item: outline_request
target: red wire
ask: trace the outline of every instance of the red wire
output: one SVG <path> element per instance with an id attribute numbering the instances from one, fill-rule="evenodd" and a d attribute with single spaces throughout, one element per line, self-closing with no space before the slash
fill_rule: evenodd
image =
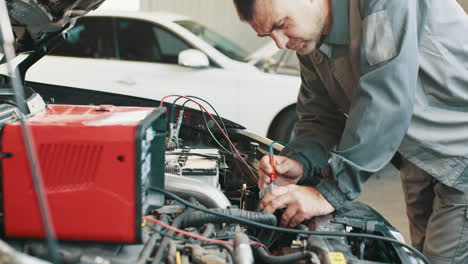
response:
<path id="1" fill-rule="evenodd" d="M 143 219 L 162 226 L 167 229 L 185 236 L 195 238 L 195 239 L 205 241 L 211 243 L 229 245 L 233 245 L 233 242 L 215 239 L 212 239 L 208 238 L 192 233 L 173 227 L 157 219 L 146 216 L 144 216 Z M 262 247 L 266 249 L 267 252 L 271 255 L 271 254 L 268 249 L 265 245 L 259 242 L 249 242 L 250 245 L 257 245 Z"/>
<path id="2" fill-rule="evenodd" d="M 237 155 L 242 162 L 251 174 L 256 181 L 257 177 L 255 173 L 254 173 L 246 162 L 242 157 L 232 142 L 216 120 L 214 118 L 207 110 L 203 105 L 192 99 L 188 97 L 179 95 L 167 95 L 162 98 L 160 103 L 160 107 L 162 107 L 164 100 L 170 97 L 177 97 L 184 98 L 192 102 L 193 102 L 199 106 L 208 114 L 210 118 L 221 132 Z"/>
<path id="3" fill-rule="evenodd" d="M 183 235 L 185 236 L 194 238 L 198 240 L 206 241 L 211 243 L 222 244 L 227 244 L 232 245 L 232 242 L 214 239 L 208 238 L 195 234 L 176 228 L 164 223 L 159 220 L 145 216 L 143 219 L 162 226 L 167 229 Z"/>
<path id="4" fill-rule="evenodd" d="M 224 131 L 219 124 L 207 109 L 203 105 L 192 99 L 188 97 L 180 95 L 174 95 L 167 95 L 162 98 L 159 106 L 162 107 L 165 100 L 170 97 L 178 97 L 183 98 L 195 103 L 203 109 L 221 132 L 228 142 L 236 154 L 251 174 L 255 180 L 257 178 L 256 174 L 251 170 L 249 166 L 246 162 L 242 157 L 228 136 Z M 200 240 L 206 241 L 212 243 L 227 244 L 231 245 L 234 243 L 227 241 L 219 240 L 207 238 L 175 228 L 160 221 L 153 218 L 145 217 L 143 218 L 149 221 L 158 224 L 170 230 L 184 235 L 190 237 Z M 250 243 L 250 245 L 257 245 L 265 248 L 267 252 L 271 255 L 268 249 L 264 244 L 255 241 Z"/>

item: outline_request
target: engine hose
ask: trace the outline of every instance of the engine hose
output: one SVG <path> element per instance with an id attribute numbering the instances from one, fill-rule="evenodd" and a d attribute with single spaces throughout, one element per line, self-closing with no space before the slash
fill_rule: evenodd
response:
<path id="1" fill-rule="evenodd" d="M 154 250 L 157 240 L 161 238 L 160 234 L 156 232 L 154 232 L 147 241 L 144 245 L 144 246 L 142 250 L 138 257 L 136 264 L 143 264 L 147 263 L 147 262 Z M 170 220 L 168 215 L 162 215 L 160 219 L 163 223 L 168 224 L 169 224 Z M 160 231 L 163 227 L 159 225 L 154 228 Z"/>
<path id="2" fill-rule="evenodd" d="M 153 259 L 152 264 L 157 264 L 162 263 L 162 259 L 165 254 L 166 248 L 168 247 L 169 243 L 171 240 L 171 238 L 167 237 L 167 236 L 163 238 Z M 177 228 L 179 228 L 182 222 L 192 213 L 193 213 L 193 209 L 191 208 L 186 208 L 184 212 L 177 216 L 173 221 L 171 226 Z M 195 202 L 194 198 L 190 198 L 191 202 Z M 172 234 L 173 232 L 169 230 L 167 234 Z"/>
<path id="3" fill-rule="evenodd" d="M 268 213 L 248 211 L 239 209 L 228 209 L 214 208 L 208 210 L 216 212 L 246 219 L 260 223 L 276 226 L 277 222 L 276 216 L 274 214 Z M 183 220 L 181 226 L 184 227 L 194 226 L 196 227 L 201 226 L 207 223 L 214 223 L 218 224 L 223 223 L 236 223 L 236 221 L 231 219 L 199 211 L 195 211 Z M 265 244 L 270 243 L 274 235 L 274 231 L 262 229 L 258 235 L 258 239 Z"/>
<path id="4" fill-rule="evenodd" d="M 202 234 L 203 238 L 204 237 L 210 238 L 213 234 L 215 230 L 215 227 L 213 223 L 208 223 L 206 226 L 205 230 Z"/>
<path id="5" fill-rule="evenodd" d="M 249 237 L 244 233 L 240 232 L 237 232 L 234 237 L 234 263 L 237 264 L 250 264 L 254 263 L 254 260 L 252 248 L 249 243 L 250 243 Z"/>
<path id="6" fill-rule="evenodd" d="M 261 262 L 267 263 L 282 264 L 282 263 L 287 264 L 302 260 L 310 259 L 312 264 L 319 264 L 321 263 L 318 257 L 314 252 L 310 251 L 305 251 L 297 252 L 285 255 L 277 256 L 269 255 L 265 248 L 258 246 L 255 250 L 255 257 L 261 260 Z"/>

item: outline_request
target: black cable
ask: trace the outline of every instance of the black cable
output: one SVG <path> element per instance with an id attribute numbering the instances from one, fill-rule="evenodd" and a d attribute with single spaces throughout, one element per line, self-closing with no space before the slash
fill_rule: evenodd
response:
<path id="1" fill-rule="evenodd" d="M 209 127 L 209 125 L 205 115 L 205 112 L 201 106 L 199 106 L 207 129 L 209 133 L 213 139 L 219 146 L 223 150 L 235 157 L 235 162 L 239 163 L 241 158 L 236 156 L 232 147 L 229 143 L 230 150 L 224 147 L 218 140 Z M 207 101 L 199 97 L 188 95 L 186 97 L 195 99 L 200 100 L 208 104 L 215 113 L 218 119 L 220 120 L 222 128 L 224 131 L 228 139 L 230 139 L 227 129 L 223 120 L 220 116 L 216 109 Z M 174 114 L 175 103 L 183 97 L 178 97 L 172 104 L 170 113 L 169 122 L 173 122 L 172 118 Z M 249 177 L 245 177 L 251 185 L 256 186 L 256 181 Z M 187 99 L 182 105 L 183 109 L 185 109 L 185 105 L 192 100 Z M 254 171 L 250 165 L 244 163 L 242 167 L 247 165 L 247 169 Z"/>
<path id="2" fill-rule="evenodd" d="M 220 161 L 220 157 L 218 156 L 207 154 L 200 153 L 184 152 L 172 152 L 164 154 L 167 156 L 173 155 L 186 156 L 197 156 L 206 158 L 210 159 L 214 159 Z"/>
<path id="3" fill-rule="evenodd" d="M 190 95 L 187 95 L 186 97 L 195 99 L 200 100 L 206 103 L 214 112 L 220 121 L 223 129 L 227 134 L 227 129 L 223 120 L 215 108 L 207 101 L 202 98 Z M 183 98 L 184 97 L 177 97 L 172 104 L 170 114 L 170 122 L 173 122 L 172 117 L 174 116 L 175 106 L 177 101 Z M 190 100 L 186 100 L 182 105 L 183 109 L 184 109 L 186 104 L 189 102 L 191 102 Z"/>
<path id="4" fill-rule="evenodd" d="M 224 151 L 232 157 L 234 157 L 236 163 L 240 163 L 240 158 L 235 155 L 231 145 L 229 145 L 230 150 L 223 146 L 214 134 L 210 128 L 204 109 L 200 106 L 199 106 L 206 128 L 208 132 L 217 145 Z M 224 122 L 217 111 L 210 103 L 203 99 L 198 97 L 189 95 L 185 97 L 197 99 L 202 101 L 209 105 L 216 114 L 221 123 L 222 127 L 228 138 L 229 138 L 228 132 Z M 182 99 L 184 97 L 179 97 L 172 103 L 169 120 L 170 119 L 169 123 L 174 122 L 173 117 L 174 116 L 175 104 L 178 100 Z M 243 177 L 248 181 L 250 185 L 256 186 L 255 180 L 248 177 Z M 187 99 L 182 105 L 183 109 L 185 109 L 185 105 L 189 102 L 193 101 Z M 247 164 L 250 170 L 255 171 L 255 168 L 253 168 Z M 248 173 L 243 172 L 244 174 L 248 175 Z M 240 168 L 246 165 L 243 164 Z"/>
<path id="5" fill-rule="evenodd" d="M 223 120 L 215 108 L 207 101 L 202 98 L 190 95 L 187 95 L 186 97 L 195 99 L 203 101 L 205 103 L 210 106 L 210 107 L 214 112 L 221 123 L 221 125 L 228 138 L 229 138 L 228 132 L 224 122 Z M 210 134 L 220 147 L 229 152 L 225 147 L 221 145 L 211 131 L 209 127 L 208 122 L 206 119 L 205 112 L 201 106 L 200 107 L 200 111 L 201 109 L 202 116 L 205 121 L 205 123 L 206 127 Z M 174 101 L 172 106 L 171 109 L 171 117 L 174 113 L 173 112 L 175 104 L 178 100 L 182 98 L 181 96 Z M 187 99 L 182 105 L 183 109 L 185 109 L 185 105 L 189 102 L 193 102 L 192 101 Z M 229 144 L 229 148 L 231 148 L 231 154 L 233 150 L 231 146 Z"/>
<path id="6" fill-rule="evenodd" d="M 169 123 L 170 123 L 174 122 L 173 118 L 175 118 L 175 110 L 176 102 L 184 97 L 177 97 L 172 103 L 169 116 Z"/>
<path id="7" fill-rule="evenodd" d="M 277 220 L 276 215 L 269 213 L 248 211 L 240 209 L 234 208 L 227 209 L 217 208 L 211 208 L 210 211 L 216 211 L 223 214 L 229 215 L 251 220 L 252 221 L 267 224 L 272 226 L 276 226 Z M 201 226 L 206 223 L 222 224 L 223 223 L 232 223 L 232 220 L 199 211 L 195 211 L 187 217 L 181 224 L 182 227 L 195 226 Z M 266 230 L 262 229 L 257 236 L 261 240 L 264 245 L 270 243 L 274 235 L 274 232 L 270 230 Z"/>
<path id="8" fill-rule="evenodd" d="M 220 240 L 226 240 L 233 239 L 235 235 L 231 234 L 230 235 L 216 236 L 213 238 Z M 250 240 L 255 242 L 262 243 L 259 239 L 253 236 L 249 235 L 248 236 Z"/>
<path id="9" fill-rule="evenodd" d="M 297 261 L 304 260 L 312 258 L 317 261 L 312 262 L 314 263 L 319 263 L 319 258 L 315 252 L 309 251 L 304 251 L 296 252 L 284 255 L 276 256 L 268 254 L 268 253 L 265 248 L 259 246 L 255 248 L 255 255 L 262 260 L 262 262 L 266 263 L 285 264 L 292 263 L 296 263 Z"/>
<path id="10" fill-rule="evenodd" d="M 232 156 L 239 167 L 241 168 L 245 166 L 243 163 L 240 162 L 240 158 L 236 155 L 233 152 L 231 145 L 229 145 L 230 151 L 223 146 L 217 139 L 215 135 L 214 135 L 209 127 L 208 122 L 205 115 L 205 111 L 200 106 L 200 111 L 201 109 L 203 120 L 204 118 L 205 125 L 209 133 L 213 139 L 224 151 Z M 244 177 L 249 183 L 250 184 L 254 186 L 256 185 L 256 183 L 252 178 L 248 177 Z M 249 166 L 252 171 L 255 171 L 256 169 Z M 246 173 L 243 171 L 244 174 L 248 175 L 250 174 Z M 239 166 L 239 163 L 243 164 L 242 166 Z M 226 135 L 228 135 L 226 130 Z"/>
<path id="11" fill-rule="evenodd" d="M 205 123 L 205 125 L 209 133 L 213 139 L 218 145 L 219 147 L 230 154 L 230 155 L 235 156 L 233 152 L 232 147 L 229 145 L 230 150 L 226 149 L 217 139 L 209 127 L 209 125 L 205 115 L 205 112 L 201 106 L 199 106 L 203 118 Z M 223 120 L 220 116 L 219 114 L 213 106 L 207 101 L 201 98 L 194 96 L 187 95 L 186 97 L 197 99 L 202 101 L 209 105 L 211 108 L 216 114 L 218 118 L 221 122 L 222 127 L 227 136 L 229 137 L 226 126 L 225 125 Z M 170 114 L 170 119 L 169 123 L 174 122 L 173 117 L 174 116 L 175 104 L 178 100 L 182 99 L 184 97 L 177 97 L 172 104 Z M 192 101 L 187 99 L 182 105 L 182 110 L 184 110 L 187 103 Z"/>
<path id="12" fill-rule="evenodd" d="M 186 97 L 197 99 L 202 101 L 208 105 L 214 112 L 220 121 L 223 129 L 228 135 L 227 130 L 227 129 L 223 120 L 215 108 L 207 101 L 202 98 L 194 96 L 189 95 Z M 185 103 L 184 101 L 184 105 L 188 102 L 186 101 Z"/>
<path id="13" fill-rule="evenodd" d="M 209 127 L 208 122 L 205 116 L 205 112 L 201 106 L 199 106 L 207 129 L 210 134 L 215 141 L 221 148 L 227 152 L 231 153 L 231 155 L 235 155 L 232 152 L 232 148 L 231 151 L 227 150 L 216 138 Z M 194 96 L 187 95 L 186 97 L 190 98 L 194 98 L 202 101 L 209 105 L 211 108 L 216 114 L 218 118 L 221 122 L 223 129 L 226 133 L 227 135 L 227 130 L 223 120 L 219 115 L 215 108 L 208 102 L 205 100 L 201 98 Z M 173 117 L 174 119 L 175 112 L 174 114 L 176 102 L 184 97 L 177 97 L 172 104 L 169 117 L 169 123 L 170 123 L 174 122 Z M 182 105 L 182 110 L 184 110 L 187 103 L 192 101 L 187 99 Z"/>
<path id="14" fill-rule="evenodd" d="M 228 253 L 231 259 L 231 263 L 233 262 L 234 256 L 233 250 L 231 246 L 223 244 L 209 243 L 203 244 L 205 246 L 217 246 L 222 248 L 226 250 Z"/>
<path id="15" fill-rule="evenodd" d="M 226 250 L 232 259 L 233 259 L 234 256 L 232 248 L 230 246 L 223 244 L 214 243 L 208 242 L 201 240 L 195 240 L 197 239 L 191 240 L 179 237 L 172 235 L 172 231 L 167 231 L 165 232 L 161 230 L 159 230 L 151 223 L 148 224 L 146 224 L 152 231 L 161 235 L 161 237 L 167 237 L 173 240 L 177 241 L 181 241 L 190 244 L 196 243 L 200 243 L 203 246 L 217 246 L 222 248 Z M 164 229 L 165 227 L 160 226 Z M 226 238 L 229 239 L 231 238 Z"/>
<path id="16" fill-rule="evenodd" d="M 165 251 L 170 241 L 169 237 L 163 237 L 160 239 L 162 239 L 153 259 L 152 263 L 155 264 L 161 263 L 162 258 L 165 253 Z M 194 210 L 191 208 L 187 207 L 181 214 L 176 217 L 172 223 L 171 227 L 179 228 L 180 225 L 184 218 L 191 214 Z M 171 235 L 173 231 L 168 231 Z M 194 201 L 193 197 L 191 199 Z"/>
<path id="17" fill-rule="evenodd" d="M 148 260 L 151 256 L 158 241 L 160 240 L 164 237 L 159 234 L 160 233 L 154 232 L 156 233 L 151 234 L 144 244 L 144 246 L 139 255 L 135 264 L 147 264 Z M 170 218 L 168 215 L 164 214 L 160 216 L 160 220 L 162 223 L 169 224 L 170 222 Z M 158 231 L 163 228 L 162 224 L 157 226 L 152 227 L 156 229 L 158 230 Z"/>
<path id="18" fill-rule="evenodd" d="M 218 145 L 221 148 L 225 151 L 229 153 L 231 153 L 231 155 L 235 156 L 233 152 L 232 152 L 232 148 L 229 144 L 229 147 L 231 150 L 229 150 L 222 145 L 218 140 L 214 134 L 209 127 L 208 120 L 206 118 L 205 113 L 202 107 L 200 107 L 201 113 L 202 111 L 202 116 L 204 120 L 207 131 L 208 131 L 212 138 Z"/>
<path id="19" fill-rule="evenodd" d="M 205 115 L 205 112 L 201 106 L 200 109 L 207 131 L 208 131 L 212 138 L 220 148 L 232 157 L 233 157 L 238 164 L 239 166 L 240 158 L 236 155 L 234 154 L 231 145 L 229 145 L 230 150 L 229 150 L 221 144 L 214 134 L 211 130 L 208 124 L 208 121 Z M 257 184 L 254 180 L 249 177 L 245 177 L 245 178 L 251 185 L 255 186 Z M 189 97 L 193 97 L 201 100 L 205 102 L 211 106 L 213 110 L 217 113 L 215 109 L 206 101 L 200 98 L 193 96 L 186 96 Z M 227 130 L 222 119 L 221 119 L 218 114 L 218 118 L 222 121 L 223 128 L 227 136 Z M 185 108 L 185 104 L 191 100 L 186 100 L 183 105 Z M 256 169 L 250 166 L 249 166 L 252 171 L 256 170 Z M 244 172 L 244 174 L 248 175 L 249 174 Z M 242 165 L 241 167 L 245 166 L 246 165 Z"/>
<path id="20" fill-rule="evenodd" d="M 213 134 L 208 125 L 208 122 L 205 116 L 203 109 L 200 107 L 201 110 L 203 114 L 203 118 L 208 131 L 212 137 L 215 142 L 227 153 L 232 157 L 236 159 L 237 162 L 240 162 L 240 158 L 236 155 L 234 154 L 231 146 L 229 144 L 229 149 L 230 147 L 231 151 L 227 150 L 217 139 L 215 135 Z M 251 170 L 252 169 L 254 170 L 256 169 L 251 166 L 249 166 Z M 253 182 L 253 185 L 256 185 L 256 182 Z M 239 167 L 242 167 L 246 165 L 243 165 Z M 247 172 L 246 174 L 248 174 Z M 249 177 L 248 179 L 250 179 Z M 226 132 L 227 134 L 227 131 Z"/>
<path id="21" fill-rule="evenodd" d="M 240 162 L 240 158 L 236 155 L 234 155 L 234 153 L 223 151 L 225 150 L 220 150 L 220 154 L 224 155 L 228 155 L 232 158 L 236 159 L 237 162 Z M 253 170 L 256 171 L 256 168 L 250 165 L 249 167 Z M 245 166 L 243 163 L 242 166 L 239 167 L 245 167 Z M 254 186 L 256 186 L 257 185 L 255 181 Z M 248 174 L 247 172 L 246 174 Z"/>
<path id="22" fill-rule="evenodd" d="M 408 249 L 413 252 L 421 259 L 426 263 L 430 264 L 429 260 L 420 252 L 415 248 L 407 244 L 394 239 L 368 234 L 347 233 L 335 232 L 313 231 L 293 229 L 289 228 L 285 228 L 259 223 L 245 219 L 233 216 L 227 215 L 200 207 L 193 204 L 172 193 L 166 191 L 158 187 L 149 187 L 153 190 L 168 196 L 177 201 L 188 207 L 211 214 L 229 219 L 235 220 L 240 223 L 247 225 L 252 226 L 259 228 L 267 229 L 285 233 L 298 234 L 312 235 L 319 236 L 328 236 L 349 237 L 368 238 L 388 242 L 399 245 Z"/>

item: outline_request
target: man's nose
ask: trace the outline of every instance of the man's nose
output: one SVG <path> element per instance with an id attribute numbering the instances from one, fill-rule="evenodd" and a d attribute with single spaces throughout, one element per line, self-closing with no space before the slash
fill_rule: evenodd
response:
<path id="1" fill-rule="evenodd" d="M 285 35 L 278 31 L 273 31 L 270 36 L 274 40 L 276 44 L 279 49 L 283 49 L 286 48 L 286 45 L 288 41 L 288 39 Z"/>

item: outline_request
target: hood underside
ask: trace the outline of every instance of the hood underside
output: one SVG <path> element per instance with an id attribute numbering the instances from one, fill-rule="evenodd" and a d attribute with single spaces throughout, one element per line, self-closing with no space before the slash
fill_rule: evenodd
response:
<path id="1" fill-rule="evenodd" d="M 21 52 L 33 50 L 37 44 L 49 34 L 53 33 L 73 25 L 76 19 L 101 5 L 104 0 L 7 0 L 6 2 L 11 22 L 15 36 L 15 46 L 16 52 Z"/>

